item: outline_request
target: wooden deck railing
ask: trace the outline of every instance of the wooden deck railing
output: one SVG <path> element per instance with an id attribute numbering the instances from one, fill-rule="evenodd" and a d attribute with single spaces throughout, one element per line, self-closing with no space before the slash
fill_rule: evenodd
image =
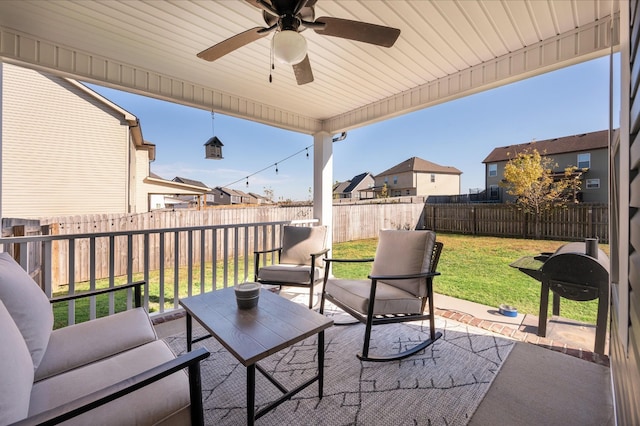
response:
<path id="1" fill-rule="evenodd" d="M 37 279 L 47 296 L 51 297 L 54 292 L 52 281 L 56 244 L 65 246 L 65 271 L 68 277 L 67 294 L 72 295 L 76 293 L 76 273 L 80 265 L 88 270 L 88 285 L 91 290 L 96 289 L 96 271 L 98 264 L 106 262 L 108 269 L 107 285 L 112 288 L 116 283 L 117 277 L 128 282 L 141 279 L 146 282 L 143 304 L 148 311 L 150 299 L 157 300 L 158 310 L 151 315 L 159 315 L 179 308 L 178 290 L 185 285 L 188 295 L 230 286 L 253 279 L 253 252 L 279 246 L 282 226 L 293 223 L 302 226 L 312 225 L 316 220 L 287 221 L 188 227 L 60 235 L 46 235 L 0 238 L 0 244 L 4 251 L 16 253 L 20 264 L 27 270 L 30 254 L 37 253 L 41 262 Z M 77 307 L 73 301 L 68 304 L 68 322 L 73 325 Z M 96 301 L 94 297 L 89 304 L 89 319 L 96 318 Z M 149 293 L 152 272 L 158 288 L 158 295 Z M 109 296 L 109 314 L 115 313 L 114 295 Z M 125 268 L 116 267 L 118 259 L 125 257 Z M 127 305 L 132 306 L 133 294 L 128 294 Z M 219 264 L 222 269 L 222 276 L 218 277 Z M 210 270 L 210 282 L 204 279 Z M 168 308 L 164 302 L 172 298 Z M 180 277 L 180 271 L 186 273 L 186 277 Z M 137 253 L 142 253 L 141 259 Z"/>

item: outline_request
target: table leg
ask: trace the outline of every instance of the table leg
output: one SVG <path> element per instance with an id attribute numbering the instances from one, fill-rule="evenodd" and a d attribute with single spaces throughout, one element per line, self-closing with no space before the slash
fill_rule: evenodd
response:
<path id="1" fill-rule="evenodd" d="M 186 315 L 186 324 L 187 344 L 187 350 L 189 353 L 192 349 L 192 317 L 188 312 Z"/>
<path id="2" fill-rule="evenodd" d="M 247 376 L 247 425 L 253 426 L 255 421 L 255 374 L 256 368 L 255 363 L 251 365 L 247 366 L 246 372 Z"/>
<path id="3" fill-rule="evenodd" d="M 323 395 L 323 388 L 324 366 L 324 356 L 325 352 L 324 341 L 324 329 L 318 333 L 318 375 L 319 395 L 319 399 L 322 399 Z"/>

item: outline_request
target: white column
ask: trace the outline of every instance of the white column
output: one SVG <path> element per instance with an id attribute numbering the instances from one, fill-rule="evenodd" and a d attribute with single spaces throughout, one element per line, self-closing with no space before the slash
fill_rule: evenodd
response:
<path id="1" fill-rule="evenodd" d="M 3 138 L 2 136 L 4 132 L 3 127 L 3 117 L 2 113 L 3 109 L 3 78 L 3 63 L 0 58 L 0 222 L 3 217 L 3 180 L 2 176 L 3 168 Z"/>
<path id="2" fill-rule="evenodd" d="M 314 133 L 314 172 L 313 195 L 313 210 L 314 218 L 319 220 L 321 224 L 327 226 L 328 230 L 328 248 L 332 248 L 332 199 L 333 177 L 333 158 L 332 135 L 326 132 Z"/>

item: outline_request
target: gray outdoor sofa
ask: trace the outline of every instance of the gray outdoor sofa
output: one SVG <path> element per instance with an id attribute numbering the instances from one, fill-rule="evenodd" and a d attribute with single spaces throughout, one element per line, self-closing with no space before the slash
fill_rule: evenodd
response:
<path id="1" fill-rule="evenodd" d="M 16 424 L 53 424 L 61 422 L 77 425 L 120 425 L 131 424 L 154 425 L 203 424 L 199 362 L 210 354 L 202 348 L 177 358 L 165 342 L 158 339 L 146 310 L 139 307 L 105 317 L 53 330 L 53 315 L 50 301 L 26 272 L 6 253 L 0 253 L 0 361 L 0 425 Z M 142 282 L 137 282 L 119 288 L 135 288 L 138 307 Z"/>

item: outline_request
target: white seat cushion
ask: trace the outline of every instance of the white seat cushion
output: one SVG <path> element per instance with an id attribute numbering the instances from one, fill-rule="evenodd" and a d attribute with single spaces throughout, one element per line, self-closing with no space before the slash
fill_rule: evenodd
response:
<path id="1" fill-rule="evenodd" d="M 288 264 L 277 264 L 263 267 L 259 269 L 258 277 L 259 281 L 264 282 L 290 283 L 303 285 L 310 283 L 310 272 L 311 270 L 309 266 Z M 314 276 L 314 281 L 317 282 L 323 278 L 323 269 L 316 266 Z"/>
<path id="2" fill-rule="evenodd" d="M 422 301 L 414 295 L 399 288 L 381 282 L 377 282 L 376 289 L 376 300 L 374 306 L 374 315 L 391 314 L 408 314 L 421 313 Z M 364 315 L 367 315 L 370 297 L 371 281 L 366 280 L 329 279 L 326 284 L 325 291 L 339 301 Z"/>
<path id="3" fill-rule="evenodd" d="M 35 374 L 35 382 L 116 354 L 156 340 L 157 336 L 147 313 L 143 308 L 137 308 L 112 315 L 54 330 L 51 335 L 47 350 Z"/>
<path id="4" fill-rule="evenodd" d="M 33 364 L 29 351 L 22 335 L 3 303 L 0 300 L 0 358 L 1 362 L 0 373 L 0 425 L 11 424 L 28 416 L 29 402 L 33 381 Z"/>
<path id="5" fill-rule="evenodd" d="M 31 404 L 28 415 L 33 415 L 61 405 L 128 378 L 167 361 L 174 359 L 174 354 L 163 340 L 158 340 L 111 357 L 35 383 L 31 395 Z M 176 415 L 180 416 L 184 415 L 185 408 L 190 405 L 188 378 L 184 371 L 180 371 L 155 383 L 70 420 L 64 425 L 126 425 L 141 424 L 150 425 L 158 423 Z"/>
<path id="6" fill-rule="evenodd" d="M 0 298 L 23 336 L 31 355 L 34 371 L 38 367 L 46 349 L 53 326 L 53 312 L 47 297 L 36 283 L 8 253 L 4 252 L 0 254 Z"/>

